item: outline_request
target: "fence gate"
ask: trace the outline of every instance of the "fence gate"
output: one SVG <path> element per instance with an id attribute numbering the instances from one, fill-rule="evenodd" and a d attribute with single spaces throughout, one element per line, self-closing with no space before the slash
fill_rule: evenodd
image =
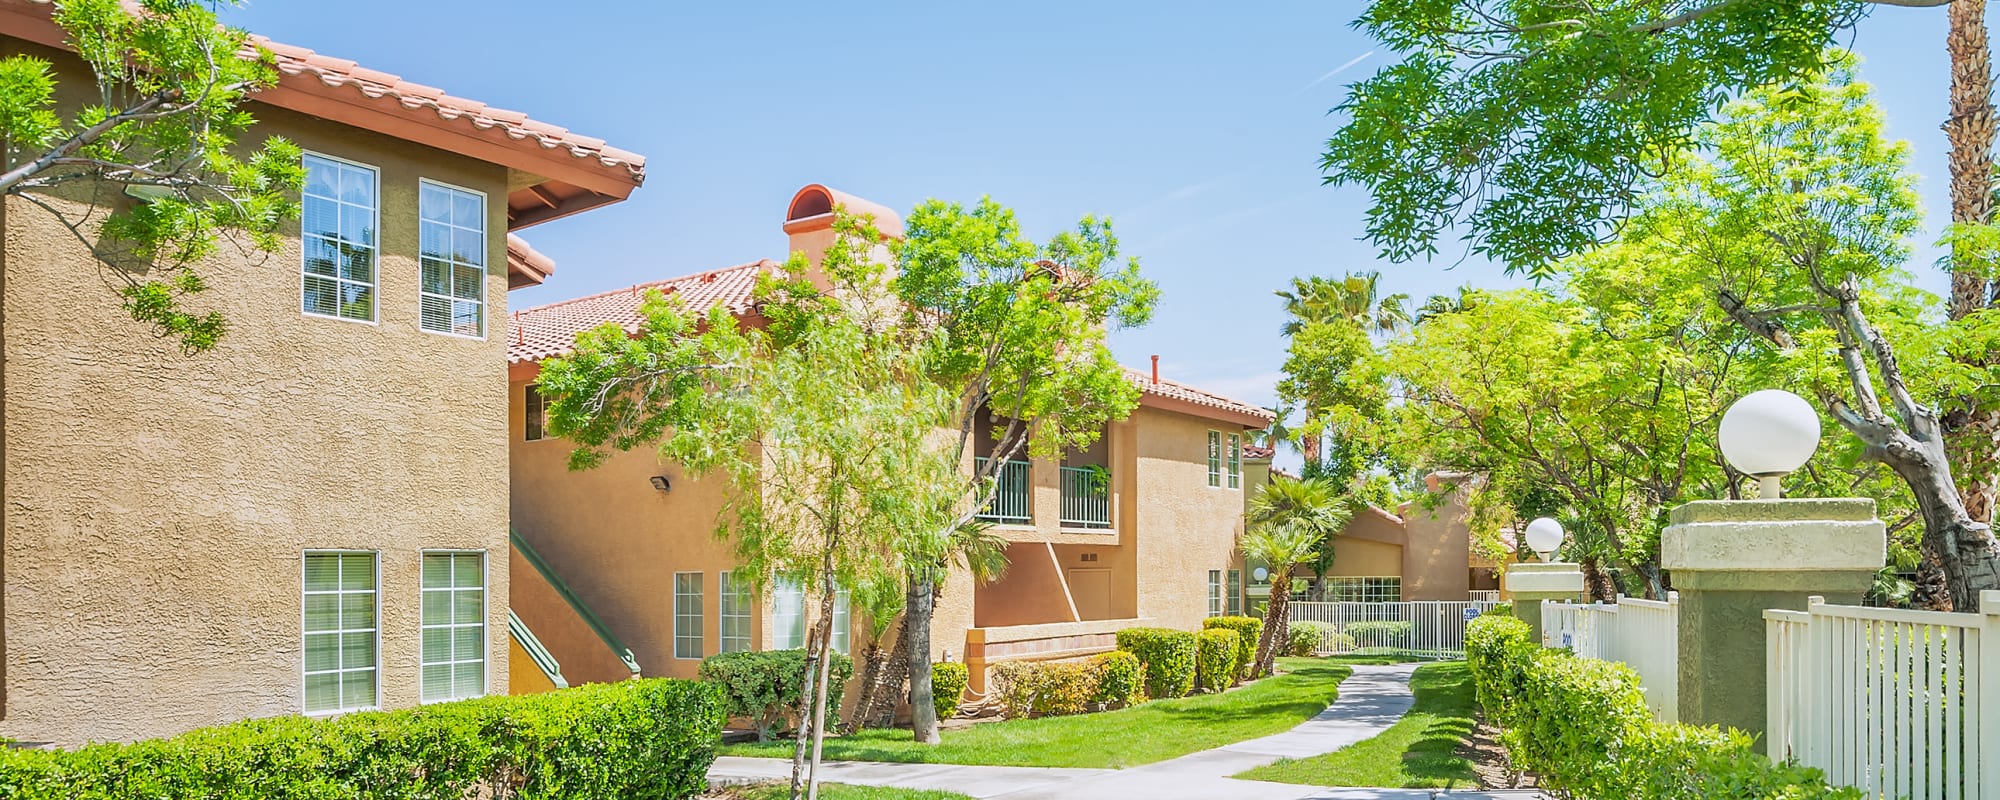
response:
<path id="1" fill-rule="evenodd" d="M 1329 625 L 1323 630 L 1318 652 L 1322 654 L 1391 654 L 1433 658 L 1463 658 L 1465 628 L 1468 621 L 1499 604 L 1492 601 L 1406 601 L 1402 602 L 1293 602 L 1289 605 L 1291 623 L 1314 622 Z"/>

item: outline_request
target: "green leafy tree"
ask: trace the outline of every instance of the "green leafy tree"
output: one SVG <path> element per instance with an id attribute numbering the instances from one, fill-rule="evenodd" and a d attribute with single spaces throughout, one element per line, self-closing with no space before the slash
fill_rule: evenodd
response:
<path id="1" fill-rule="evenodd" d="M 1302 564 L 1314 560 L 1347 525 L 1355 513 L 1354 504 L 1328 481 L 1275 476 L 1271 482 L 1259 488 L 1246 513 L 1247 531 L 1239 547 L 1248 559 L 1263 561 L 1271 572 L 1271 589 L 1255 658 L 1249 673 L 1251 678 L 1272 674 L 1276 656 L 1286 648 L 1293 573 Z"/>
<path id="2" fill-rule="evenodd" d="M 764 279 L 757 290 L 766 327 L 745 329 L 719 307 L 703 316 L 656 292 L 645 299 L 636 336 L 610 324 L 579 336 L 573 356 L 546 361 L 539 381 L 551 398 L 550 431 L 577 443 L 572 466 L 599 464 L 609 448 L 655 445 L 663 458 L 682 463 L 694 474 L 722 476 L 735 490 L 717 531 L 735 542 L 744 571 L 771 579 L 796 582 L 819 601 L 808 639 L 807 715 L 799 729 L 792 778 L 792 797 L 816 797 L 821 743 L 827 721 L 828 674 L 835 594 L 841 588 L 895 582 L 903 573 L 906 531 L 936 529 L 963 482 L 956 453 L 938 442 L 937 430 L 949 421 L 955 397 L 907 369 L 919 355 L 898 322 L 903 316 L 889 287 L 886 265 L 870 256 L 880 237 L 869 222 L 840 214 L 835 219 L 836 240 L 816 268 L 796 254 L 781 277 Z"/>
<path id="3" fill-rule="evenodd" d="M 1363 366 L 1353 358 L 1357 344 L 1366 345 L 1370 336 L 1393 333 L 1410 323 L 1407 294 L 1381 295 L 1378 272 L 1361 272 L 1334 278 L 1315 276 L 1292 279 L 1291 289 L 1277 292 L 1289 317 L 1280 330 L 1290 341 L 1285 380 L 1279 384 L 1280 394 L 1304 410 L 1304 423 L 1297 429 L 1298 447 L 1310 477 L 1326 473 L 1351 480 L 1359 472 L 1355 443 L 1343 439 L 1343 423 L 1352 420 L 1338 412 L 1355 401 L 1350 392 L 1365 382 L 1343 379 L 1342 372 Z M 1329 434 L 1333 437 L 1333 453 L 1325 450 Z M 1329 413 L 1342 418 L 1328 419 Z"/>
<path id="4" fill-rule="evenodd" d="M 240 234 L 256 249 L 270 252 L 280 247 L 279 227 L 299 214 L 297 194 L 304 177 L 300 149 L 277 136 L 248 152 L 238 142 L 256 121 L 242 105 L 258 90 L 277 82 L 273 55 L 265 49 L 250 47 L 244 31 L 220 26 L 208 4 L 187 0 L 144 0 L 131 9 L 120 0 L 68 0 L 54 5 L 53 18 L 89 69 L 90 84 L 66 83 L 52 63 L 30 54 L 0 58 L 0 168 L 0 193 L 20 198 L 57 218 L 118 282 L 123 307 L 133 318 L 192 353 L 213 348 L 228 327 L 220 312 L 188 310 L 183 301 L 207 287 L 196 265 L 219 252 L 223 240 Z M 121 202 L 128 192 L 144 202 Z"/>
<path id="5" fill-rule="evenodd" d="M 937 586 L 948 572 L 955 532 L 962 529 L 991 501 L 1006 462 L 1023 454 L 1053 458 L 1096 442 L 1108 422 L 1125 417 L 1137 406 L 1140 390 L 1111 354 L 1104 338 L 1108 327 L 1143 325 L 1150 317 L 1159 289 L 1140 275 L 1137 259 L 1122 258 L 1109 221 L 1086 217 L 1073 229 L 1039 244 L 1022 235 L 1013 212 L 986 198 L 973 207 L 933 200 L 916 207 L 906 222 L 906 238 L 894 247 L 899 270 L 894 285 L 905 314 L 904 326 L 921 356 L 912 360 L 927 381 L 956 399 L 947 422 L 954 458 L 965 459 L 974 453 L 981 420 L 991 431 L 987 459 L 960 483 L 947 520 L 929 530 L 911 532 L 906 541 L 909 575 L 905 627 L 914 735 L 919 742 L 938 742 L 930 685 L 930 628 Z"/>

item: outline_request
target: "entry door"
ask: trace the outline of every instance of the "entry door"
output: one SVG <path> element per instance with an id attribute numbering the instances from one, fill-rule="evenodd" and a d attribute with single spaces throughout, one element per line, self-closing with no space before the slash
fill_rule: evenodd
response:
<path id="1" fill-rule="evenodd" d="M 1106 568 L 1071 568 L 1064 571 L 1079 618 L 1084 620 L 1112 619 L 1112 592 L 1111 571 Z"/>

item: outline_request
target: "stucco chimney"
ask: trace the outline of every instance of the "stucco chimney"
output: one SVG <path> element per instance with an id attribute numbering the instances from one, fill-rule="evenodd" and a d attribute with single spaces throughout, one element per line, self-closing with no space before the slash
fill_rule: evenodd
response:
<path id="1" fill-rule="evenodd" d="M 901 240 L 906 232 L 901 216 L 886 206 L 818 184 L 810 184 L 800 189 L 789 203 L 783 228 L 788 237 L 788 251 L 802 253 L 816 268 L 833 238 L 834 208 L 843 207 L 849 214 L 872 215 L 876 229 L 886 237 Z M 886 248 L 881 248 L 880 257 L 886 260 L 888 256 Z"/>

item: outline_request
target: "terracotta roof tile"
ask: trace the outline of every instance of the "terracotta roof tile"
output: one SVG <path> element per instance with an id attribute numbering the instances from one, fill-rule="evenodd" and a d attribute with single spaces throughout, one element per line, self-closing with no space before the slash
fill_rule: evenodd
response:
<path id="1" fill-rule="evenodd" d="M 679 296 L 691 307 L 706 310 L 720 304 L 736 315 L 751 311 L 752 293 L 759 274 L 778 269 L 781 265 L 767 259 L 723 269 L 672 278 L 522 310 L 508 316 L 509 363 L 536 361 L 569 353 L 579 333 L 613 321 L 629 332 L 636 332 L 639 321 L 638 309 L 645 290 L 654 289 Z"/>
<path id="2" fill-rule="evenodd" d="M 1156 382 L 1146 373 L 1126 366 L 1128 377 L 1142 388 L 1146 395 L 1181 401 L 1208 408 L 1254 417 L 1267 423 L 1275 417 L 1270 409 L 1230 398 L 1170 380 L 1160 380 Z"/>
<path id="3" fill-rule="evenodd" d="M 1254 459 L 1269 459 L 1274 457 L 1275 453 L 1275 448 L 1255 445 L 1243 445 L 1242 452 L 1243 457 Z"/>

